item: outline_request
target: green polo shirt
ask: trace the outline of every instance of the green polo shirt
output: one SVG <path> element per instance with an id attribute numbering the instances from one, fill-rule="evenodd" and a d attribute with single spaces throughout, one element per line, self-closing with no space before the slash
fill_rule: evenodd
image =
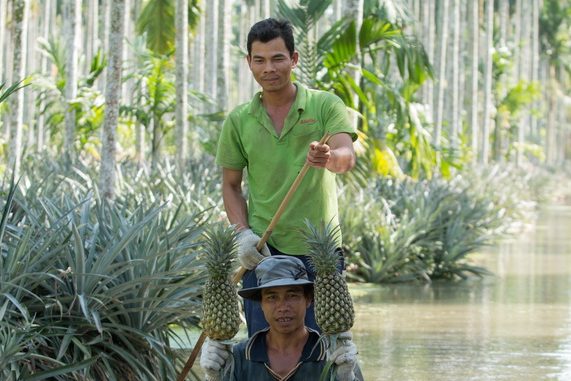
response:
<path id="1" fill-rule="evenodd" d="M 296 98 L 287 116 L 280 137 L 276 132 L 270 118 L 261 102 L 261 93 L 256 94 L 251 102 L 239 106 L 230 113 L 224 123 L 218 145 L 216 159 L 217 164 L 225 168 L 239 170 L 247 167 L 248 195 L 248 223 L 254 232 L 261 235 L 266 229 L 280 204 L 306 161 L 309 144 L 314 141 L 319 141 L 324 134 L 349 133 L 355 141 L 356 134 L 349 120 L 345 105 L 336 95 L 322 91 L 308 89 L 296 82 L 297 90 Z M 339 225 L 335 174 L 327 170 L 318 168 L 310 168 L 286 208 L 268 241 L 273 246 L 285 254 L 307 254 L 307 246 L 300 232 L 305 228 L 305 218 L 316 225 L 323 221 Z"/>

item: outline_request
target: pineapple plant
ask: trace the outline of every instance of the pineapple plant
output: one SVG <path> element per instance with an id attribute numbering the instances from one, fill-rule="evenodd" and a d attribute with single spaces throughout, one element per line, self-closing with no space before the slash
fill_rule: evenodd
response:
<path id="1" fill-rule="evenodd" d="M 221 223 L 205 232 L 205 262 L 208 273 L 208 278 L 204 286 L 203 295 L 203 307 L 202 324 L 205 334 L 213 340 L 228 340 L 234 337 L 239 330 L 240 318 L 238 299 L 236 288 L 231 279 L 231 274 L 236 256 L 235 232 L 232 228 L 226 228 Z"/>
<path id="2" fill-rule="evenodd" d="M 339 259 L 337 238 L 340 233 L 340 226 L 334 227 L 329 224 L 325 225 L 323 222 L 319 229 L 310 223 L 306 222 L 308 229 L 304 234 L 309 250 L 310 263 L 315 271 L 316 277 L 314 284 L 314 299 L 316 321 L 322 331 L 327 335 L 335 335 L 347 331 L 353 326 L 355 317 L 352 299 L 345 280 L 337 270 L 337 266 Z"/>

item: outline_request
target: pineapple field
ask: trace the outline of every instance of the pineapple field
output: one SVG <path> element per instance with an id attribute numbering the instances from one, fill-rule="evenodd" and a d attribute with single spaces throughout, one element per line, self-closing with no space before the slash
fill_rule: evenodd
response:
<path id="1" fill-rule="evenodd" d="M 161 176 L 150 176 L 134 166 L 123 166 L 120 171 L 119 194 L 113 201 L 100 197 L 94 174 L 87 166 L 71 166 L 48 159 L 29 167 L 18 181 L 5 178 L 1 183 L 0 258 L 0 360 L 2 380 L 76 379 L 97 380 L 111 379 L 140 380 L 174 379 L 187 358 L 187 352 L 173 349 L 189 342 L 184 330 L 206 329 L 215 337 L 232 337 L 237 330 L 239 322 L 234 287 L 222 285 L 232 268 L 233 237 L 224 226 L 218 175 L 211 162 L 206 159 L 191 163 L 183 174 L 165 162 L 157 169 Z M 440 278 L 452 280 L 485 275 L 487 270 L 470 264 L 470 254 L 506 235 L 533 216 L 534 206 L 547 183 L 540 172 L 523 177 L 515 171 L 491 174 L 487 177 L 457 177 L 449 181 L 398 181 L 379 178 L 357 193 L 351 183 L 340 183 L 343 237 L 349 281 L 356 282 L 391 283 L 396 282 L 426 282 Z M 339 227 L 308 228 L 305 237 L 312 252 L 318 274 L 326 274 L 320 284 L 343 285 L 329 274 L 336 261 L 331 239 Z M 342 287 L 333 293 L 333 303 L 343 306 L 339 311 L 352 311 L 351 298 Z M 336 318 L 335 325 L 342 321 L 343 327 L 323 326 L 334 333 L 351 326 L 354 318 L 350 315 Z M 228 301 L 220 305 L 221 290 L 229 290 Z M 219 317 L 199 324 L 204 314 Z M 320 289 L 316 286 L 316 299 L 323 300 Z M 516 176 L 527 184 L 512 181 Z"/>

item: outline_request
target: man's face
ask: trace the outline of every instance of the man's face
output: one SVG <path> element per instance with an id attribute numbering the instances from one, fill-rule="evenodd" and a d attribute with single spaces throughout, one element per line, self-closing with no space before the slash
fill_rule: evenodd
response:
<path id="1" fill-rule="evenodd" d="M 294 332 L 304 327 L 304 321 L 307 309 L 311 303 L 306 297 L 302 286 L 280 286 L 261 290 L 261 306 L 266 320 L 270 326 L 270 329 L 283 334 Z"/>
<path id="2" fill-rule="evenodd" d="M 251 48 L 251 54 L 247 58 L 249 67 L 252 72 L 255 79 L 266 92 L 274 92 L 282 90 L 288 86 L 291 82 L 291 72 L 296 65 L 298 60 L 298 53 L 295 51 L 291 57 L 283 38 L 279 37 L 265 43 L 258 41 L 253 42 Z"/>

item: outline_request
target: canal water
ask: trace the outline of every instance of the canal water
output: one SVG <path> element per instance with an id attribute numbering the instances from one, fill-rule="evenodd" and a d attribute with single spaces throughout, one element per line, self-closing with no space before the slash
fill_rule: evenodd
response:
<path id="1" fill-rule="evenodd" d="M 351 285 L 350 290 L 354 298 L 357 316 L 353 332 L 360 354 L 360 361 L 366 380 L 424 381 L 511 380 L 523 381 L 554 380 L 571 381 L 571 206 L 550 206 L 541 210 L 534 226 L 511 239 L 474 257 L 474 261 L 492 271 L 494 276 L 455 283 L 434 283 L 427 285 Z"/>

